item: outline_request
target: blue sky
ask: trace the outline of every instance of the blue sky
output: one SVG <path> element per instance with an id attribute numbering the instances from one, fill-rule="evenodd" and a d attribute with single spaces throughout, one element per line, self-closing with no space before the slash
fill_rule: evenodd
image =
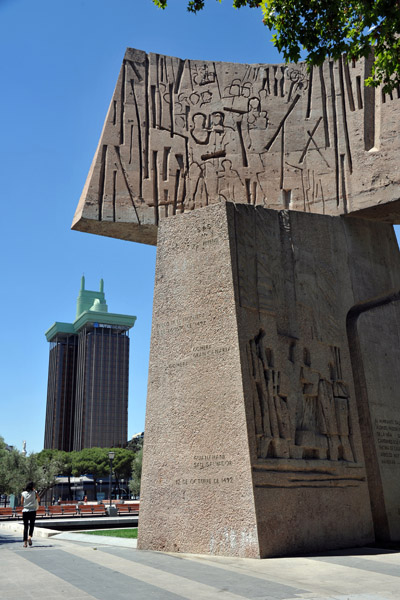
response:
<path id="1" fill-rule="evenodd" d="M 2 86 L 0 97 L 0 173 L 3 229 L 1 237 L 2 277 L 1 309 L 2 327 L 0 395 L 1 409 L 0 432 L 7 442 L 21 449 L 25 438 L 28 451 L 40 451 L 43 446 L 49 349 L 44 333 L 56 320 L 71 322 L 74 318 L 81 275 L 85 273 L 87 289 L 98 289 L 99 279 L 104 277 L 106 298 L 110 311 L 137 315 L 137 322 L 131 333 L 130 394 L 128 436 L 144 429 L 144 421 L 156 248 L 149 246 L 70 231 L 70 224 L 94 154 L 125 51 L 127 46 L 181 57 L 242 62 L 278 62 L 280 57 L 269 41 L 269 31 L 262 25 L 260 10 L 233 10 L 230 0 L 219 3 L 208 0 L 206 9 L 197 15 L 187 13 L 185 0 L 170 0 L 168 10 L 157 9 L 150 0 L 0 0 L 0 55 Z"/>
<path id="2" fill-rule="evenodd" d="M 28 452 L 41 450 L 43 446 L 49 349 L 44 333 L 56 320 L 71 322 L 74 318 L 81 275 L 85 273 L 87 289 L 98 289 L 99 279 L 104 277 L 106 298 L 110 311 L 137 315 L 137 321 L 131 333 L 129 436 L 144 429 L 145 406 L 156 248 L 149 246 L 70 231 L 70 224 L 94 154 L 125 51 L 129 47 L 186 58 L 235 62 L 282 62 L 270 41 L 270 32 L 261 24 L 261 11 L 247 8 L 233 10 L 231 0 L 207 0 L 205 10 L 196 16 L 185 11 L 187 0 L 169 0 L 169 8 L 163 12 L 148 0 L 0 0 L 0 67 L 2 86 L 0 97 L 0 180 L 3 231 L 1 236 L 2 278 L 1 308 L 2 326 L 0 396 L 1 410 L 0 433 L 8 443 L 21 449 L 23 440 L 27 441 Z"/>

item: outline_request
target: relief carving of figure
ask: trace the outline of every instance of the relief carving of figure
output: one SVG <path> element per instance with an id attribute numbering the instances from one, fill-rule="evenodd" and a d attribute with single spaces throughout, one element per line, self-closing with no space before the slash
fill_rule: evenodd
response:
<path id="1" fill-rule="evenodd" d="M 251 94 L 252 90 L 252 84 L 247 81 L 243 82 L 239 79 L 234 79 L 231 83 L 225 90 L 225 97 L 238 97 L 249 98 Z"/>
<path id="2" fill-rule="evenodd" d="M 225 159 L 221 163 L 221 169 L 217 170 L 218 182 L 218 197 L 230 201 L 235 201 L 235 198 L 240 198 L 244 191 L 244 185 L 237 170 L 233 169 L 231 160 Z"/>
<path id="3" fill-rule="evenodd" d="M 202 64 L 198 69 L 193 76 L 193 80 L 196 84 L 200 86 L 209 84 L 215 82 L 216 78 L 216 74 L 213 72 L 208 70 L 207 64 Z"/>
<path id="4" fill-rule="evenodd" d="M 192 125 L 190 129 L 190 133 L 193 139 L 197 144 L 204 145 L 208 144 L 210 135 L 210 132 L 206 124 L 207 120 L 206 115 L 202 113 L 195 113 L 192 117 Z"/>
<path id="5" fill-rule="evenodd" d="M 268 115 L 267 111 L 262 109 L 261 100 L 256 96 L 249 98 L 247 105 L 247 112 L 242 116 L 241 127 L 246 155 L 247 165 L 247 174 L 249 181 L 249 193 L 252 204 L 257 204 L 264 203 L 266 199 L 266 194 L 263 188 L 262 181 L 265 176 L 265 171 L 266 165 L 264 161 L 266 138 L 266 133 L 269 123 Z"/>
<path id="6" fill-rule="evenodd" d="M 260 98 L 253 97 L 248 100 L 248 108 L 247 112 L 244 116 L 244 121 L 246 126 L 247 140 L 247 145 L 248 149 L 254 152 L 262 152 L 265 145 L 265 130 L 267 129 L 269 121 L 267 111 L 262 110 Z"/>
<path id="7" fill-rule="evenodd" d="M 351 447 L 350 438 L 350 420 L 348 400 L 349 396 L 345 383 L 341 380 L 340 353 L 339 348 L 333 347 L 331 351 L 335 359 L 329 363 L 329 379 L 324 378 L 322 374 L 307 365 L 302 366 L 300 370 L 300 379 L 303 397 L 302 412 L 296 432 L 296 445 L 303 447 L 303 458 L 329 459 L 335 461 L 341 460 L 354 461 L 354 454 Z"/>
<path id="8" fill-rule="evenodd" d="M 226 132 L 226 128 L 224 124 L 224 118 L 225 116 L 223 112 L 217 111 L 211 114 L 210 119 L 210 144 L 214 151 L 223 150 L 224 146 L 223 143 Z"/>
<path id="9" fill-rule="evenodd" d="M 186 205 L 188 210 L 192 210 L 196 207 L 200 207 L 208 205 L 208 192 L 204 166 L 193 160 L 192 159 L 189 170 L 189 179 L 194 182 L 191 195 L 188 197 Z"/>
<path id="10" fill-rule="evenodd" d="M 328 456 L 328 440 L 326 436 L 326 432 L 327 428 L 325 419 L 325 415 L 320 402 L 320 374 L 316 371 L 312 370 L 309 366 L 305 365 L 300 369 L 300 383 L 302 387 L 302 411 L 296 431 L 296 435 L 295 444 L 303 448 L 302 457 L 306 459 L 326 459 Z"/>
<path id="11" fill-rule="evenodd" d="M 191 180 L 195 181 L 193 196 L 193 201 L 195 208 L 219 201 L 219 186 L 221 178 L 221 172 L 225 172 L 221 162 L 226 155 L 226 147 L 228 143 L 229 133 L 233 128 L 225 124 L 225 114 L 221 111 L 214 111 L 208 118 L 202 113 L 196 113 L 193 117 L 193 125 L 191 129 L 191 136 L 196 143 L 192 150 L 192 164 L 197 165 L 197 175 Z M 241 183 L 238 173 L 233 170 L 227 170 L 226 174 L 228 178 L 224 185 L 225 193 L 233 193 Z M 191 178 L 195 169 L 191 167 Z"/>
<path id="12" fill-rule="evenodd" d="M 350 396 L 346 384 L 343 380 L 340 355 L 340 349 L 333 346 L 331 350 L 332 361 L 329 363 L 330 371 L 330 376 L 332 384 L 339 438 L 339 459 L 347 461 L 355 461 L 355 456 L 351 444 L 351 427 L 349 401 Z"/>
<path id="13" fill-rule="evenodd" d="M 311 460 L 326 460 L 355 462 L 355 457 L 351 442 L 351 425 L 349 409 L 349 394 L 346 385 L 342 379 L 339 349 L 333 346 L 330 350 L 334 358 L 329 364 L 326 376 L 317 369 L 312 367 L 310 351 L 305 347 L 303 354 L 303 363 L 300 367 L 299 390 L 288 390 L 281 385 L 281 372 L 274 366 L 274 352 L 264 344 L 265 334 L 262 330 L 249 344 L 249 355 L 252 375 L 255 428 L 258 458 L 287 458 Z M 296 426 L 292 434 L 291 425 L 290 397 L 296 398 L 300 392 L 301 401 L 297 411 Z"/>
<path id="14" fill-rule="evenodd" d="M 273 354 L 271 349 L 266 348 L 262 341 L 266 333 L 261 330 L 254 340 L 250 340 L 250 351 L 254 388 L 254 409 L 257 445 L 257 457 L 262 458 L 289 458 L 291 439 L 290 415 L 286 395 L 281 392 L 280 372 L 273 368 Z"/>

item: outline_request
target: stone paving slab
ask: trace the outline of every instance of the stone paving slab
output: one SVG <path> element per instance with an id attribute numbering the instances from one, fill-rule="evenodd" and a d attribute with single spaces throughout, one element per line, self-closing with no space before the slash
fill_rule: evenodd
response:
<path id="1" fill-rule="evenodd" d="M 106 517 L 102 518 L 96 517 L 82 519 L 78 517 L 79 518 L 43 520 L 37 520 L 35 526 L 35 537 L 51 537 L 59 534 L 66 527 L 73 526 L 82 529 L 88 528 L 93 529 L 94 524 L 97 529 L 111 529 L 104 525 L 113 525 L 114 528 L 123 527 L 135 527 L 138 523 L 137 517 L 124 518 L 116 517 Z M 22 520 L 17 520 L 11 519 L 9 520 L 0 521 L 0 530 L 13 531 L 22 535 L 23 529 L 23 524 Z M 63 532 L 67 534 L 69 532 Z"/>
<path id="2" fill-rule="evenodd" d="M 94 536 L 92 535 L 79 532 L 63 532 L 61 533 L 57 533 L 54 537 L 54 539 L 86 543 L 93 545 L 94 541 L 98 545 L 115 546 L 129 548 L 137 548 L 137 539 L 130 539 L 105 536 L 98 535 Z"/>
<path id="3" fill-rule="evenodd" d="M 134 597 L 138 600 L 384 600 L 400 600 L 400 552 L 363 548 L 315 555 L 261 560 L 160 553 L 134 549 L 135 541 L 73 533 L 61 533 L 48 538 L 36 537 L 36 530 L 32 548 L 23 549 L 21 531 L 2 527 L 0 531 L 0 600 L 34 599 L 41 600 L 130 600 Z"/>

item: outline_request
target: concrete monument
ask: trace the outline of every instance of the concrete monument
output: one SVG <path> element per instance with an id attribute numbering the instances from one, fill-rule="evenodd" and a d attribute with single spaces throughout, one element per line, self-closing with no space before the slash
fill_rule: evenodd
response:
<path id="1" fill-rule="evenodd" d="M 400 378 L 398 370 L 400 327 L 400 259 L 392 222 L 400 222 L 399 94 L 390 97 L 362 84 L 371 67 L 369 60 L 348 64 L 344 59 L 307 72 L 303 65 L 245 65 L 182 60 L 128 49 L 97 151 L 73 222 L 73 229 L 158 245 L 140 515 L 139 548 L 260 557 L 362 544 L 377 539 L 400 540 Z"/>
<path id="2" fill-rule="evenodd" d="M 185 60 L 127 49 L 99 145 L 72 226 L 79 230 L 152 244 L 156 244 L 157 226 L 163 218 L 225 200 L 275 208 L 334 215 L 356 214 L 389 222 L 400 222 L 399 173 L 399 92 L 387 97 L 378 90 L 363 87 L 363 80 L 370 73 L 371 63 L 367 60 L 349 64 L 345 61 L 329 62 L 307 73 L 304 65 L 248 65 Z"/>

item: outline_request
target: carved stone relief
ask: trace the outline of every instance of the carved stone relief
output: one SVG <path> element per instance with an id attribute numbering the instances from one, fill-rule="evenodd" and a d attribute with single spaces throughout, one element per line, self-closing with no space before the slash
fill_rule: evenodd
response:
<path id="1" fill-rule="evenodd" d="M 368 60 L 349 64 L 344 59 L 307 71 L 304 64 L 293 65 L 237 64 L 186 60 L 128 49 L 126 53 L 98 149 L 74 221 L 74 228 L 156 244 L 156 230 L 149 230 L 163 218 L 225 200 L 280 209 L 290 209 L 328 214 L 345 214 L 376 205 L 379 191 L 380 219 L 385 218 L 382 206 L 398 198 L 397 189 L 399 181 L 396 157 L 399 149 L 398 125 L 400 110 L 398 95 L 384 96 L 377 90 L 363 87 L 363 80 L 370 67 Z M 123 228 L 122 223 L 130 223 L 130 228 Z M 107 229 L 101 223 L 111 224 Z"/>
<path id="2" fill-rule="evenodd" d="M 287 360 L 294 363 L 296 375 L 294 387 L 287 377 L 284 385 L 284 378 L 288 371 L 287 365 L 275 363 L 274 350 L 268 344 L 266 333 L 262 330 L 249 342 L 249 361 L 253 394 L 254 421 L 257 444 L 257 456 L 262 459 L 273 458 L 342 461 L 356 462 L 351 442 L 351 429 L 348 388 L 342 377 L 340 358 L 340 349 L 332 346 L 327 349 L 329 360 L 326 365 L 326 373 L 313 368 L 310 350 L 304 346 L 302 361 L 296 361 L 293 346 L 289 346 Z"/>

